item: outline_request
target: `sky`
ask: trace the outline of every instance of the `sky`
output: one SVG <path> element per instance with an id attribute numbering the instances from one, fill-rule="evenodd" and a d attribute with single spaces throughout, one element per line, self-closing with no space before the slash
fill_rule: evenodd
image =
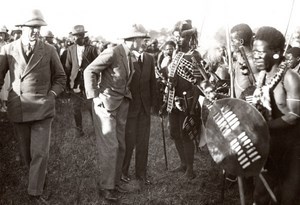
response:
<path id="1" fill-rule="evenodd" d="M 14 25 L 25 22 L 24 16 L 32 9 L 40 9 L 48 25 L 41 31 L 50 30 L 58 37 L 68 36 L 69 33 L 74 25 L 81 24 L 85 26 L 89 36 L 102 36 L 111 42 L 123 37 L 121 36 L 128 31 L 131 25 L 136 23 L 141 24 L 148 30 L 159 30 L 162 28 L 172 29 L 177 21 L 188 19 L 192 20 L 193 26 L 197 28 L 201 41 L 205 42 L 209 38 L 221 27 L 229 28 L 239 23 L 245 23 L 249 24 L 251 28 L 257 28 L 261 26 L 272 26 L 280 30 L 284 34 L 293 32 L 297 26 L 300 26 L 300 0 L 180 0 L 153 0 L 149 1 L 137 0 L 68 0 L 53 0 L 49 1 L 39 0 L 17 0 L 13 1 L 1 1 L 1 7 L 0 18 L 0 25 L 6 25 L 10 30 Z M 288 25 L 290 14 L 292 14 L 289 26 Z M 292 10 L 293 1 L 294 5 Z"/>

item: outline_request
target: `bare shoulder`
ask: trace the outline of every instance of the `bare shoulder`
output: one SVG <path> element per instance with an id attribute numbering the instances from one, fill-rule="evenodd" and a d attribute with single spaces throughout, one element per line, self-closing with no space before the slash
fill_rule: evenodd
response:
<path id="1" fill-rule="evenodd" d="M 300 93 L 300 75 L 295 72 L 295 71 L 288 69 L 285 74 L 284 77 L 284 86 L 288 93 L 288 91 L 296 91 Z"/>

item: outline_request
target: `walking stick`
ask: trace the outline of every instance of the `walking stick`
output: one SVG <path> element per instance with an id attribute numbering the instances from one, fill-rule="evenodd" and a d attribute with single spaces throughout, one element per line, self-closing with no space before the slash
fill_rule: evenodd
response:
<path id="1" fill-rule="evenodd" d="M 241 176 L 238 176 L 238 185 L 239 189 L 240 199 L 241 205 L 245 205 L 245 199 L 244 190 L 242 178 Z"/>
<path id="2" fill-rule="evenodd" d="M 266 180 L 260 172 L 259 177 L 260 179 L 270 195 L 271 199 L 272 197 L 273 203 L 274 201 L 276 205 L 277 204 L 277 200 L 275 195 L 272 190 L 268 184 Z"/>
<path id="3" fill-rule="evenodd" d="M 164 154 L 165 162 L 166 170 L 168 170 L 168 163 L 167 159 L 166 146 L 165 138 L 164 127 L 164 119 L 162 114 L 160 118 L 161 118 L 162 135 L 163 140 L 163 144 Z"/>

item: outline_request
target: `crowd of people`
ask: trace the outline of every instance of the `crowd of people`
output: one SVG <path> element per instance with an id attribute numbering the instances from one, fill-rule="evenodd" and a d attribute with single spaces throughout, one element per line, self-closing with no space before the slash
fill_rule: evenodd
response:
<path id="1" fill-rule="evenodd" d="M 262 114 L 267 125 L 270 136 L 268 157 L 261 171 L 279 204 L 298 204 L 300 193 L 300 46 L 287 42 L 284 35 L 274 27 L 264 26 L 253 32 L 249 25 L 243 23 L 233 26 L 230 31 L 230 49 L 221 43 L 210 48 L 202 55 L 198 50 L 198 32 L 189 19 L 177 22 L 172 30 L 172 36 L 163 42 L 152 39 L 142 25 L 134 24 L 123 36 L 123 42 L 119 44 L 91 42 L 83 25 L 75 25 L 69 33 L 69 38 L 61 42 L 56 40 L 51 30 L 40 35 L 40 28 L 47 25 L 40 10 L 32 10 L 30 14 L 31 18 L 18 25 L 9 33 L 5 25 L 0 30 L 0 65 L 1 111 L 8 113 L 8 118 L 13 124 L 22 159 L 29 170 L 28 193 L 32 199 L 46 203 L 43 193 L 47 171 L 51 134 L 51 127 L 55 113 L 55 100 L 62 93 L 70 94 L 78 138 L 85 135 L 82 125 L 82 110 L 87 109 L 92 117 L 96 138 L 96 143 L 99 159 L 99 185 L 102 196 L 107 200 L 113 202 L 118 200 L 118 192 L 125 193 L 129 191 L 125 185 L 131 181 L 129 170 L 133 153 L 135 153 L 135 176 L 138 181 L 146 185 L 151 184 L 147 171 L 148 151 L 152 115 L 168 116 L 170 137 L 174 142 L 180 161 L 178 165 L 172 172 L 181 172 L 187 181 L 195 178 L 194 165 L 194 155 L 200 140 L 205 141 L 201 129 L 207 129 L 208 113 L 217 100 L 225 98 L 235 98 L 243 100 L 252 105 Z M 254 204 L 268 204 L 274 199 L 258 176 L 253 176 L 243 179 Z"/>

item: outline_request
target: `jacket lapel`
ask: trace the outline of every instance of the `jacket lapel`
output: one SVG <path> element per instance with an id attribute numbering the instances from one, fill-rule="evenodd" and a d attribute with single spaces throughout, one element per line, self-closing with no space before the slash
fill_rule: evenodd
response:
<path id="1" fill-rule="evenodd" d="M 78 59 L 77 50 L 77 46 L 75 43 L 74 46 L 72 48 L 72 53 L 73 59 L 77 59 L 75 60 L 76 62 L 76 67 L 80 68 L 79 67 Z"/>
<path id="2" fill-rule="evenodd" d="M 40 62 L 44 55 L 44 46 L 42 42 L 38 40 L 36 43 L 36 46 L 30 59 L 29 60 L 29 61 L 23 72 L 23 73 L 22 77 L 26 76 L 33 68 L 35 68 L 36 65 Z M 24 56 L 23 57 L 24 59 Z"/>
<path id="3" fill-rule="evenodd" d="M 130 72 L 128 72 L 130 68 L 129 68 L 128 64 L 129 66 L 129 64 L 126 54 L 125 50 L 121 44 L 120 46 L 119 53 L 121 57 L 121 60 L 125 69 L 126 75 L 128 79 L 129 73 Z"/>
<path id="4" fill-rule="evenodd" d="M 21 40 L 19 40 L 21 39 L 17 40 L 15 45 L 16 45 L 15 53 L 16 57 L 16 59 L 19 59 L 19 63 L 21 68 L 23 68 L 23 73 L 25 69 L 25 68 L 27 65 L 26 60 L 23 54 L 23 50 Z"/>

